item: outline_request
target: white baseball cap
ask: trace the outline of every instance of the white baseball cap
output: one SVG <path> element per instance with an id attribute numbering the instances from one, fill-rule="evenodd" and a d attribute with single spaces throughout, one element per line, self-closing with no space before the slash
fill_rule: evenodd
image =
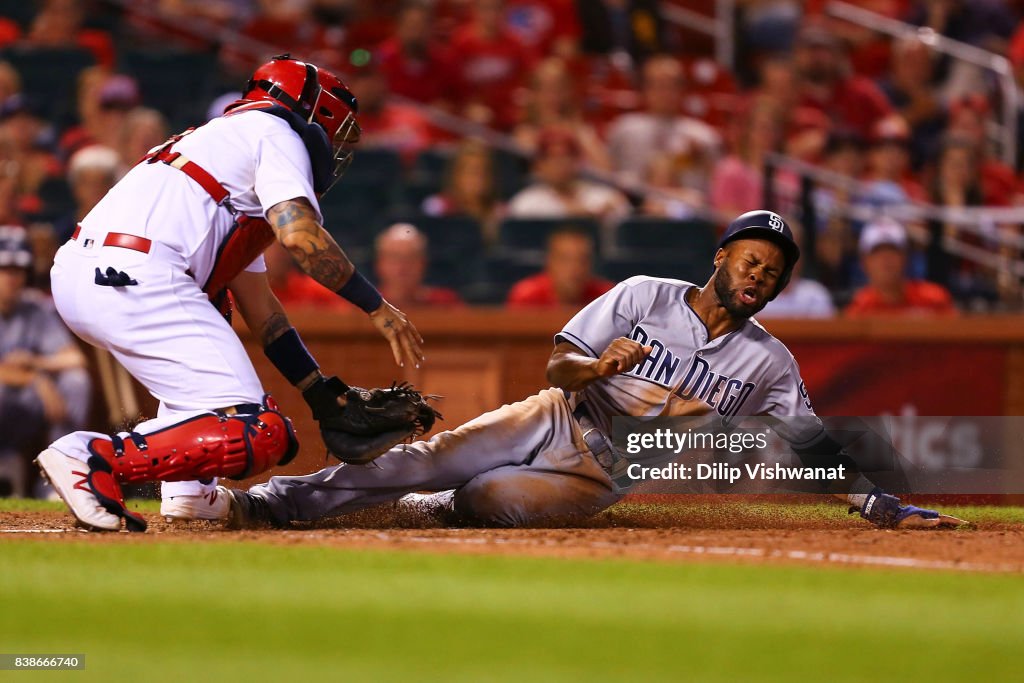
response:
<path id="1" fill-rule="evenodd" d="M 888 217 L 882 217 L 865 225 L 861 232 L 859 242 L 859 253 L 868 254 L 878 247 L 886 245 L 906 249 L 908 240 L 906 231 L 901 224 Z"/>

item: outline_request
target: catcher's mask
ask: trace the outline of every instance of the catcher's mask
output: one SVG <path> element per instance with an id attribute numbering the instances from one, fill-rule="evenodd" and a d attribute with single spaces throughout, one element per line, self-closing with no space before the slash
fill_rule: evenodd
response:
<path id="1" fill-rule="evenodd" d="M 768 300 L 774 300 L 789 283 L 793 269 L 800 256 L 800 250 L 795 240 L 791 229 L 784 219 L 776 213 L 765 210 L 756 210 L 742 214 L 731 222 L 725 231 L 717 247 L 722 248 L 730 242 L 741 239 L 763 239 L 778 245 L 784 254 L 785 267 L 778 279 L 775 291 Z"/>
<path id="2" fill-rule="evenodd" d="M 354 145 L 360 140 L 360 129 L 355 117 L 358 109 L 356 98 L 339 78 L 325 69 L 292 58 L 286 54 L 274 57 L 256 70 L 244 89 L 242 102 L 269 101 L 279 104 L 303 118 L 306 122 L 318 124 L 324 131 L 331 146 L 333 158 L 332 178 L 324 193 L 341 177 L 352 161 Z"/>

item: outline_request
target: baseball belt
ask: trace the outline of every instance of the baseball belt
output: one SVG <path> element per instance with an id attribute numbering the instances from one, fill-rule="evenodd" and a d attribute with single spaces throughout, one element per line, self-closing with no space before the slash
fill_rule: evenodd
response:
<path id="1" fill-rule="evenodd" d="M 146 238 L 123 233 L 109 232 L 103 239 L 102 246 L 111 246 L 124 248 L 146 253 L 150 251 L 152 245 L 152 241 Z M 70 239 L 73 240 L 78 240 L 81 232 L 81 226 L 77 225 Z"/>
<path id="2" fill-rule="evenodd" d="M 611 441 L 596 425 L 590 415 L 585 402 L 579 402 L 573 412 L 573 416 L 581 427 L 583 438 L 588 448 L 598 463 L 608 474 L 616 488 L 620 490 L 628 488 L 632 481 L 627 475 L 629 463 L 628 459 L 622 456 Z"/>

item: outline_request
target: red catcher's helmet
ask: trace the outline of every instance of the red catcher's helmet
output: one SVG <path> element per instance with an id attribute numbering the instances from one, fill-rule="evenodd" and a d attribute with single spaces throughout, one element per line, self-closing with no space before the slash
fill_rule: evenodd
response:
<path id="1" fill-rule="evenodd" d="M 360 130 L 355 118 L 358 108 L 356 98 L 340 79 L 325 69 L 292 58 L 286 54 L 275 57 L 258 68 L 248 82 L 243 93 L 243 101 L 271 101 L 281 105 L 299 115 L 309 123 L 315 123 L 324 129 L 331 144 L 335 161 L 333 174 L 336 181 L 352 161 L 352 148 L 359 140 Z"/>

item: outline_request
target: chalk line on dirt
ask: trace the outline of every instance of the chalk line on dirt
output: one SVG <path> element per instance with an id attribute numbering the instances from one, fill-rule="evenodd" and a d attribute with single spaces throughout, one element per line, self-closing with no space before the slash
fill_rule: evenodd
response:
<path id="1" fill-rule="evenodd" d="M 661 546 L 643 543 L 628 543 L 629 549 L 657 553 L 669 553 L 720 557 L 725 556 L 791 560 L 807 562 L 908 568 L 915 569 L 932 569 L 977 572 L 1022 572 L 1024 568 L 1018 565 L 953 561 L 949 560 L 933 560 L 909 557 L 796 550 L 782 550 L 753 547 L 686 545 Z M 494 545 L 553 546 L 562 544 L 556 541 L 510 538 L 401 536 L 382 532 L 374 535 L 379 539 L 387 541 L 408 541 L 420 543 L 443 543 L 455 545 Z M 592 541 L 572 545 L 586 549 L 622 549 L 625 545 L 604 541 Z"/>

